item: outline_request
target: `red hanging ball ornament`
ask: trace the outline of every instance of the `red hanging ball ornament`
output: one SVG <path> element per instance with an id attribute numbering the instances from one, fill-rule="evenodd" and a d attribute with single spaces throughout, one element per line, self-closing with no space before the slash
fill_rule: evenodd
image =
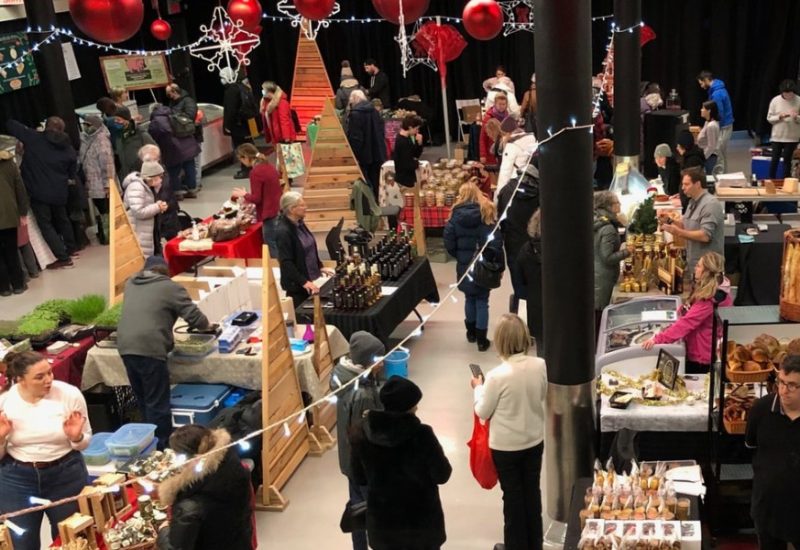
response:
<path id="1" fill-rule="evenodd" d="M 230 0 L 227 6 L 227 13 L 234 22 L 241 20 L 243 29 L 247 31 L 251 31 L 260 25 L 263 14 L 262 8 L 258 0 Z"/>
<path id="2" fill-rule="evenodd" d="M 381 17 L 390 22 L 399 25 L 400 8 L 400 0 L 372 0 L 373 6 Z M 429 6 L 430 0 L 403 0 L 403 5 L 404 23 L 409 24 L 413 23 L 427 12 Z"/>
<path id="3" fill-rule="evenodd" d="M 172 31 L 171 26 L 168 22 L 162 19 L 158 18 L 151 23 L 150 27 L 150 31 L 153 37 L 159 40 L 163 40 L 164 41 L 168 40 L 171 36 Z"/>
<path id="4" fill-rule="evenodd" d="M 307 19 L 317 21 L 323 20 L 331 14 L 334 8 L 335 0 L 293 0 L 298 13 Z"/>
<path id="5" fill-rule="evenodd" d="M 496 0 L 470 0 L 464 7 L 462 18 L 465 29 L 471 36 L 479 40 L 489 40 L 497 36 L 502 30 L 504 21 L 502 9 Z"/>
<path id="6" fill-rule="evenodd" d="M 84 34 L 95 40 L 106 43 L 118 43 L 127 40 L 133 36 L 140 30 L 144 16 L 144 6 L 141 0 L 69 0 L 69 12 L 75 24 Z"/>

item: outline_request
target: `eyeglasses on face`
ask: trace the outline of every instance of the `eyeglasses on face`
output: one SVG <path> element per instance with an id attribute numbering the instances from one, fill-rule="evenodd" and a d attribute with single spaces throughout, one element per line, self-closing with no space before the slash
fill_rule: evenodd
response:
<path id="1" fill-rule="evenodd" d="M 800 388 L 800 384 L 792 382 L 788 382 L 784 380 L 779 377 L 777 380 L 777 384 L 779 388 L 784 388 L 787 392 L 792 393 L 796 391 Z"/>

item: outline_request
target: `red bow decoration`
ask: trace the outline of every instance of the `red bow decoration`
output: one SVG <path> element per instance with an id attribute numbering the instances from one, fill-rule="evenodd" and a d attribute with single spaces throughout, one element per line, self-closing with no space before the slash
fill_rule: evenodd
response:
<path id="1" fill-rule="evenodd" d="M 456 28 L 451 25 L 440 25 L 433 21 L 429 21 L 421 26 L 414 39 L 414 45 L 420 47 L 436 62 L 440 76 L 442 87 L 446 87 L 446 64 L 451 61 L 456 60 L 468 44 Z"/>

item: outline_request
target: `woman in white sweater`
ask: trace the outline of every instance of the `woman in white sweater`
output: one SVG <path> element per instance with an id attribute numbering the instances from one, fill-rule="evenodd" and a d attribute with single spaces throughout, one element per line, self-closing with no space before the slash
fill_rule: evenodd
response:
<path id="1" fill-rule="evenodd" d="M 720 119 L 718 107 L 715 101 L 709 100 L 702 104 L 700 113 L 705 122 L 697 138 L 697 144 L 703 151 L 705 158 L 705 170 L 708 175 L 712 174 L 719 155 L 720 133 L 721 131 L 719 121 Z"/>
<path id="2" fill-rule="evenodd" d="M 540 481 L 545 423 L 544 406 L 547 389 L 546 365 L 543 359 L 529 356 L 530 336 L 525 322 L 515 314 L 503 314 L 495 332 L 494 343 L 503 362 L 487 374 L 485 380 L 473 377 L 471 384 L 474 389 L 474 412 L 483 420 L 490 420 L 489 444 L 503 493 L 504 533 L 504 546 L 500 544 L 494 548 L 523 549 L 541 549 L 543 537 Z"/>
<path id="3" fill-rule="evenodd" d="M 515 177 L 524 170 L 531 156 L 536 150 L 538 146 L 538 141 L 533 133 L 526 133 L 523 129 L 518 127 L 518 120 L 516 116 L 509 116 L 501 123 L 502 139 L 502 155 L 495 194 L 495 199 L 499 194 L 501 189 L 507 184 L 509 180 Z"/>
<path id="4" fill-rule="evenodd" d="M 800 141 L 800 97 L 798 97 L 795 81 L 788 79 L 781 82 L 779 88 L 780 94 L 772 99 L 769 105 L 767 119 L 772 125 L 771 139 L 772 155 L 769 174 L 769 178 L 776 178 L 780 158 L 783 157 L 784 163 L 783 178 L 790 177 L 792 155 Z"/>

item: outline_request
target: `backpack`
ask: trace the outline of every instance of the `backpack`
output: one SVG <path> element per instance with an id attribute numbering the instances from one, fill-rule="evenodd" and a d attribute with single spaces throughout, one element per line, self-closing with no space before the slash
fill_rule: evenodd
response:
<path id="1" fill-rule="evenodd" d="M 169 119 L 170 125 L 174 136 L 180 138 L 194 136 L 196 129 L 195 121 L 182 112 L 178 112 L 170 114 Z"/>
<path id="2" fill-rule="evenodd" d="M 291 109 L 291 116 L 294 127 L 295 133 L 302 133 L 302 127 L 297 113 L 295 109 Z"/>
<path id="3" fill-rule="evenodd" d="M 238 85 L 240 94 L 240 100 L 239 114 L 240 118 L 247 120 L 258 117 L 259 113 L 259 108 L 251 91 L 243 84 L 239 83 Z"/>

